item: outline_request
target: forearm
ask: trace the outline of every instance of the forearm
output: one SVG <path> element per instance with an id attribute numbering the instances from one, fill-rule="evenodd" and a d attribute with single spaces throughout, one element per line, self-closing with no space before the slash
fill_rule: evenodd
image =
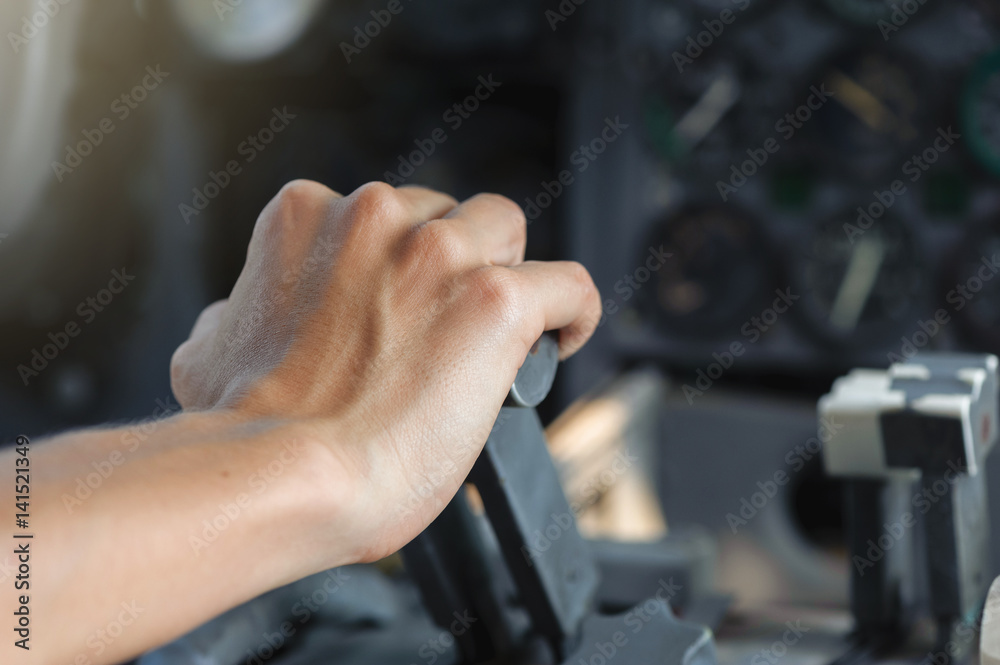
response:
<path id="1" fill-rule="evenodd" d="M 182 414 L 164 421 L 137 447 L 116 428 L 73 433 L 31 445 L 31 528 L 31 588 L 15 591 L 13 576 L 5 581 L 0 606 L 9 623 L 19 595 L 30 596 L 31 627 L 30 652 L 15 647 L 11 631 L 0 649 L 3 662 L 58 663 L 114 663 L 179 635 L 223 611 L 283 583 L 356 559 L 342 516 L 349 512 L 345 504 L 353 495 L 348 476 L 322 440 L 331 434 L 329 426 L 247 423 L 227 414 Z M 0 462 L 5 488 L 14 488 L 14 452 L 7 451 Z M 0 507 L 0 522 L 14 526 L 14 501 L 9 489 Z"/>
<path id="2" fill-rule="evenodd" d="M 14 590 L 14 579 L 1 579 L 0 612 L 11 624 L 0 623 L 0 662 L 114 663 L 169 640 L 225 610 L 280 585 L 330 567 L 387 556 L 419 534 L 452 499 L 474 463 L 525 355 L 544 330 L 560 330 L 561 358 L 572 354 L 597 327 L 602 301 L 588 273 L 580 264 L 524 262 L 527 220 L 516 204 L 498 195 L 482 194 L 463 202 L 427 189 L 370 183 L 345 198 L 316 183 L 297 181 L 285 186 L 257 219 L 243 271 L 228 299 L 207 307 L 171 361 L 173 395 L 189 411 L 159 423 L 144 441 L 122 429 L 78 432 L 31 445 L 31 588 Z M 30 598 L 31 652 L 16 651 L 11 626 L 21 593 Z M 0 489 L 0 535 L 14 527 L 14 496 Z M 0 487 L 14 487 L 15 453 L 0 455 Z"/>

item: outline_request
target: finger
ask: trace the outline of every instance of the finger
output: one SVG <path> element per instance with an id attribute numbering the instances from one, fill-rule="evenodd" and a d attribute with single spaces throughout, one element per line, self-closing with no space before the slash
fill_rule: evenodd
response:
<path id="1" fill-rule="evenodd" d="M 568 358 L 581 348 L 593 334 L 600 322 L 602 311 L 600 295 L 589 273 L 581 264 L 574 262 L 543 262 L 529 261 L 510 269 L 518 275 L 520 284 L 527 295 L 525 299 L 529 309 L 528 316 L 529 324 L 534 327 L 530 332 L 535 338 L 543 331 L 560 330 L 560 359 Z"/>
<path id="2" fill-rule="evenodd" d="M 414 221 L 421 222 L 439 218 L 447 214 L 458 205 L 458 201 L 451 196 L 425 187 L 410 185 L 403 185 L 397 189 L 398 193 L 413 210 Z"/>
<path id="3" fill-rule="evenodd" d="M 441 219 L 430 223 L 446 226 L 469 247 L 478 264 L 512 266 L 523 263 L 527 236 L 525 215 L 519 206 L 508 198 L 494 194 L 478 194 L 457 206 Z"/>

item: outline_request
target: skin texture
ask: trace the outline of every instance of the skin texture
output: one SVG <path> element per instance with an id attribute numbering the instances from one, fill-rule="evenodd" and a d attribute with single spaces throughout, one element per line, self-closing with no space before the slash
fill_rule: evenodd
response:
<path id="1" fill-rule="evenodd" d="M 584 267 L 571 262 L 523 262 L 527 222 L 518 205 L 500 196 L 484 193 L 461 203 L 433 190 L 371 183 L 344 197 L 314 182 L 296 181 L 285 186 L 258 217 L 243 270 L 229 298 L 206 308 L 171 362 L 172 385 L 183 412 L 160 421 L 137 447 L 126 428 L 79 431 L 31 443 L 31 579 L 30 594 L 32 650 L 15 649 L 9 636 L 0 645 L 0 663 L 116 663 L 180 635 L 221 612 L 273 588 L 337 565 L 374 561 L 396 551 L 426 527 L 456 493 L 483 446 L 521 362 L 543 330 L 560 330 L 561 357 L 568 357 L 587 341 L 600 319 L 600 297 Z M 88 496 L 79 500 L 79 481 L 108 460 L 121 460 Z M 0 612 L 9 618 L 18 604 L 9 577 L 0 596 Z M 4 487 L 12 487 L 15 464 L 13 450 L 0 455 Z M 0 502 L 0 523 L 14 524 L 13 502 Z"/>

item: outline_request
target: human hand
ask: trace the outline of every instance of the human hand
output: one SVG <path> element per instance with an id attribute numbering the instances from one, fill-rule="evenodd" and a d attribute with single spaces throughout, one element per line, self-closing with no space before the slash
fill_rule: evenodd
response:
<path id="1" fill-rule="evenodd" d="M 560 357 L 576 352 L 592 334 L 601 316 L 600 297 L 586 269 L 574 262 L 524 262 L 526 220 L 518 205 L 503 197 L 484 193 L 459 204 L 449 196 L 426 189 L 371 183 L 344 197 L 314 182 L 296 181 L 286 185 L 261 213 L 251 239 L 246 264 L 228 300 L 217 302 L 202 312 L 189 339 L 174 354 L 171 371 L 174 394 L 185 409 L 224 411 L 243 419 L 297 421 L 330 452 L 330 464 L 342 467 L 349 486 L 340 489 L 348 531 L 342 537 L 354 540 L 357 560 L 375 560 L 398 549 L 425 528 L 456 493 L 479 454 L 522 361 L 543 331 L 560 329 Z M 413 495 L 427 498 L 416 506 L 407 505 Z"/>

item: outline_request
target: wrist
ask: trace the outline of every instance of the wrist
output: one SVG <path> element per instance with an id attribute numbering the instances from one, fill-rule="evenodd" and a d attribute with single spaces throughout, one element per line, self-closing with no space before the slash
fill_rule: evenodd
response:
<path id="1" fill-rule="evenodd" d="M 362 556 L 362 547 L 356 538 L 359 477 L 343 459 L 343 428 L 334 420 L 284 419 L 266 419 L 234 409 L 217 408 L 207 411 L 181 414 L 191 427 L 218 432 L 220 438 L 232 443 L 234 455 L 241 458 L 237 496 L 254 505 L 257 522 L 254 526 L 271 541 L 284 575 L 290 581 L 312 573 L 357 562 Z"/>
<path id="2" fill-rule="evenodd" d="M 347 431 L 339 421 L 331 419 L 292 420 L 275 426 L 269 436 L 277 459 L 295 460 L 286 466 L 291 471 L 292 517 L 302 520 L 310 535 L 306 540 L 314 549 L 314 572 L 356 563 L 364 559 L 365 543 L 362 537 L 364 526 L 362 488 L 366 486 L 365 480 L 356 465 L 351 462 L 347 453 L 351 440 Z"/>

